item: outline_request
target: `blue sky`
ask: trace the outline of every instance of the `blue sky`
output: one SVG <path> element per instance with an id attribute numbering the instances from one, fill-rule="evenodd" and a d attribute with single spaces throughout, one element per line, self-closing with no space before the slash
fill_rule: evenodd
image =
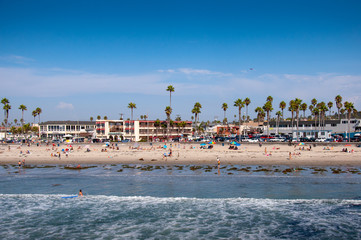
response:
<path id="1" fill-rule="evenodd" d="M 164 108 L 169 105 L 169 93 L 164 90 L 170 83 L 176 88 L 172 96 L 173 117 L 179 114 L 183 120 L 190 120 L 192 107 L 196 101 L 202 104 L 201 120 L 212 120 L 216 117 L 223 119 L 222 103 L 228 103 L 227 118 L 233 120 L 237 110 L 232 103 L 238 98 L 250 97 L 249 114 L 254 117 L 254 108 L 263 105 L 268 95 L 273 96 L 275 113 L 281 100 L 288 101 L 297 97 L 308 103 L 314 97 L 320 101 L 332 101 L 336 95 L 341 94 L 345 100 L 352 101 L 357 109 L 361 109 L 361 6 L 360 1 L 198 1 L 78 1 L 0 1 L 0 98 L 7 97 L 12 107 L 10 118 L 20 118 L 21 114 L 17 107 L 24 103 L 29 109 L 25 116 L 26 121 L 32 121 L 31 111 L 38 107 L 43 109 L 42 120 L 88 120 L 90 116 L 105 115 L 112 119 L 118 119 L 121 112 L 130 118 L 129 102 L 136 102 L 135 118 L 147 113 L 151 119 L 165 119 Z"/>

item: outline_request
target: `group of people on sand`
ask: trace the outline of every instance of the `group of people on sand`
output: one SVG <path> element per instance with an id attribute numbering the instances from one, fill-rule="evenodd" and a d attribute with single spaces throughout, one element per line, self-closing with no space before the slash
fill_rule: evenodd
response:
<path id="1" fill-rule="evenodd" d="M 238 147 L 234 145 L 230 145 L 228 149 L 233 150 L 238 150 Z M 211 146 L 213 147 L 214 146 L 210 145 Z"/>
<path id="2" fill-rule="evenodd" d="M 167 157 L 172 157 L 172 150 L 170 147 L 168 155 L 167 153 L 165 153 L 163 155 L 163 159 L 167 159 Z"/>
<path id="3" fill-rule="evenodd" d="M 25 166 L 25 159 L 21 160 L 23 161 L 19 160 L 18 164 L 19 168 L 23 166 Z"/>
<path id="4" fill-rule="evenodd" d="M 354 149 L 348 150 L 347 148 L 343 148 L 342 151 L 343 152 L 349 153 L 353 153 L 354 151 Z"/>

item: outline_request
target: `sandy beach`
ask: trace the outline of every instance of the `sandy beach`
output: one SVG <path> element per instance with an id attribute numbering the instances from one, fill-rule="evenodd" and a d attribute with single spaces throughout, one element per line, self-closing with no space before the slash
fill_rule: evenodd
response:
<path id="1" fill-rule="evenodd" d="M 19 161 L 25 160 L 26 164 L 76 164 L 163 164 L 169 165 L 176 164 L 189 164 L 202 165 L 217 164 L 217 158 L 219 158 L 222 165 L 278 165 L 301 166 L 361 166 L 361 148 L 357 147 L 355 143 L 306 144 L 302 147 L 295 144 L 291 146 L 287 144 L 281 143 L 276 144 L 267 143 L 260 146 L 255 143 L 249 143 L 243 144 L 236 150 L 229 149 L 229 144 L 215 144 L 212 149 L 201 149 L 200 144 L 182 143 L 167 143 L 167 149 L 164 148 L 164 143 L 142 143 L 134 145 L 134 143 L 118 143 L 118 145 L 113 147 L 107 147 L 102 144 L 75 144 L 69 145 L 61 144 L 55 147 L 50 144 L 48 146 L 44 144 L 38 146 L 34 144 L 30 146 L 13 144 L 0 146 L 0 164 L 18 164 Z M 165 157 L 164 155 L 169 155 L 172 148 L 172 156 Z M 342 152 L 346 147 L 349 152 Z"/>

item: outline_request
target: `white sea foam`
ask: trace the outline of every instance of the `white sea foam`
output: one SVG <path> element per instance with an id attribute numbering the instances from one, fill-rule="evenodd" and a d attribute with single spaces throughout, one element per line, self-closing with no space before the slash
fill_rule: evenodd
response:
<path id="1" fill-rule="evenodd" d="M 48 195 L 42 194 L 0 194 L 0 211 L 4 213 L 0 216 L 0 235 L 9 239 L 22 238 L 64 238 L 68 239 L 85 238 L 116 238 L 120 239 L 157 238 L 175 239 L 180 238 L 193 239 L 243 238 L 252 239 L 303 238 L 315 239 L 321 236 L 327 236 L 331 238 L 343 238 L 347 236 L 351 238 L 361 238 L 358 230 L 361 226 L 360 218 L 361 200 L 317 199 L 299 199 L 295 200 L 279 199 L 231 198 L 167 198 L 140 196 L 116 196 L 92 195 L 80 198 L 68 199 L 61 199 L 65 194 Z"/>

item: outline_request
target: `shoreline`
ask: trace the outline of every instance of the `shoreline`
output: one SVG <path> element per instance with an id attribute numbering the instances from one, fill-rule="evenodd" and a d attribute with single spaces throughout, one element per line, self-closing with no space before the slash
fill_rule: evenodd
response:
<path id="1" fill-rule="evenodd" d="M 357 147 L 358 143 L 316 143 L 306 144 L 301 146 L 295 145 L 290 146 L 286 143 L 264 143 L 261 147 L 256 143 L 242 143 L 237 150 L 228 150 L 229 144 L 225 143 L 223 147 L 221 143 L 214 144 L 212 149 L 200 149 L 200 143 L 171 143 L 167 143 L 167 149 L 161 148 L 165 143 L 154 143 L 151 145 L 148 143 L 120 143 L 112 149 L 101 144 L 73 144 L 71 149 L 70 145 L 62 145 L 53 147 L 51 144 L 38 146 L 34 145 L 29 147 L 12 144 L 0 146 L 0 165 L 9 164 L 16 164 L 24 159 L 27 165 L 53 165 L 104 164 L 131 164 L 154 165 L 216 165 L 218 157 L 223 165 L 249 165 L 272 166 L 276 165 L 293 166 L 336 166 L 357 167 L 361 166 L 361 148 Z M 173 156 L 164 158 L 164 154 L 169 154 L 171 147 Z M 53 157 L 61 152 L 61 158 Z M 346 148 L 351 152 L 342 152 Z M 65 153 L 68 147 L 68 158 Z M 88 147 L 90 152 L 85 151 Z M 311 146 L 311 150 L 307 149 Z M 291 160 L 289 158 L 291 152 Z M 10 145 L 10 152 L 8 148 Z"/>

